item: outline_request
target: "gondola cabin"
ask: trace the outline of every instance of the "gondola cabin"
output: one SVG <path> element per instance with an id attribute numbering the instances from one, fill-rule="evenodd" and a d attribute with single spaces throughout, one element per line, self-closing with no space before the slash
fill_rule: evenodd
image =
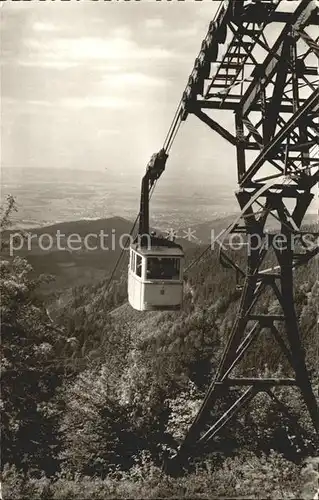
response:
<path id="1" fill-rule="evenodd" d="M 173 310 L 180 309 L 182 305 L 183 295 L 183 270 L 184 254 L 181 246 L 171 241 L 153 236 L 148 238 L 148 244 L 141 246 L 139 242 L 133 243 L 130 248 L 130 260 L 128 274 L 128 296 L 129 302 L 133 308 L 140 311 L 147 310 Z"/>

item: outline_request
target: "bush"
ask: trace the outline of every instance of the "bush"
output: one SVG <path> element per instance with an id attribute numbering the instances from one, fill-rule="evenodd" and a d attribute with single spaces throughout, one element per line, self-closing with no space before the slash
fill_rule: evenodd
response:
<path id="1" fill-rule="evenodd" d="M 224 497 L 228 498 L 245 497 L 256 499 L 309 499 L 314 497 L 318 476 L 317 467 L 319 459 L 308 459 L 303 469 L 287 461 L 280 455 L 274 452 L 259 457 L 249 452 L 244 452 L 237 456 L 226 459 L 220 468 L 215 466 L 213 460 L 207 460 L 199 465 L 194 472 L 178 478 L 173 478 L 166 475 L 152 462 L 149 453 L 143 452 L 135 458 L 135 464 L 129 471 L 123 472 L 118 469 L 104 479 L 79 475 L 61 474 L 55 477 L 51 482 L 44 476 L 37 479 L 25 477 L 13 467 L 5 468 L 3 476 L 4 488 L 4 498 L 18 500 L 23 498 L 64 500 L 109 499 L 124 499 L 137 498 L 142 499 L 169 498 L 213 498 Z"/>

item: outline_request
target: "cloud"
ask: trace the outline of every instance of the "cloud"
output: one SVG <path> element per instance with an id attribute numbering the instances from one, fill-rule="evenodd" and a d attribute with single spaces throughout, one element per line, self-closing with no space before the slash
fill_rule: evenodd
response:
<path id="1" fill-rule="evenodd" d="M 102 60 L 108 61 L 113 60 L 134 60 L 157 59 L 166 59 L 174 57 L 175 53 L 159 46 L 147 47 L 140 46 L 134 41 L 123 38 L 79 37 L 81 38 L 57 38 L 44 41 L 40 41 L 36 39 L 30 38 L 25 41 L 26 48 L 36 56 L 40 56 L 44 59 L 52 61 L 75 61 L 79 62 L 83 61 Z"/>
<path id="2" fill-rule="evenodd" d="M 43 32 L 54 32 L 58 30 L 59 28 L 53 24 L 48 22 L 40 22 L 38 21 L 33 24 L 32 28 L 34 31 Z"/>
<path id="3" fill-rule="evenodd" d="M 29 100 L 25 102 L 25 104 L 33 106 L 37 106 L 50 107 L 55 106 L 55 103 L 51 101 L 41 100 Z"/>
<path id="4" fill-rule="evenodd" d="M 113 37 L 118 38 L 123 38 L 127 39 L 131 37 L 132 33 L 131 29 L 127 26 L 121 26 L 114 29 L 113 29 L 111 33 Z"/>
<path id="5" fill-rule="evenodd" d="M 159 18 L 150 18 L 145 21 L 145 25 L 147 29 L 153 29 L 162 28 L 164 25 L 163 19 Z"/>
<path id="6" fill-rule="evenodd" d="M 174 35 L 175 39 L 176 37 L 181 38 L 194 37 L 200 33 L 201 32 L 202 34 L 202 30 L 201 30 L 197 27 L 193 25 L 193 26 L 185 28 L 177 29 L 175 32 L 174 30 Z"/>
<path id="7" fill-rule="evenodd" d="M 121 134 L 120 130 L 114 129 L 99 129 L 97 133 L 97 137 L 100 138 L 101 138 L 109 136 L 116 136 Z"/>
<path id="8" fill-rule="evenodd" d="M 52 69 L 63 70 L 73 68 L 79 66 L 79 63 L 75 62 L 67 61 L 53 61 L 43 60 L 37 59 L 39 60 L 21 60 L 17 61 L 17 65 L 27 67 L 39 67 L 43 68 Z"/>
<path id="9" fill-rule="evenodd" d="M 162 78 L 156 77 L 142 73 L 134 72 L 123 73 L 113 74 L 103 79 L 103 81 L 106 85 L 111 86 L 116 88 L 123 87 L 152 87 L 166 87 L 169 83 L 166 79 Z"/>
<path id="10" fill-rule="evenodd" d="M 98 96 L 87 96 L 80 98 L 67 98 L 60 100 L 58 104 L 61 106 L 66 107 L 79 109 L 84 108 L 108 108 L 110 109 L 127 108 L 128 104 L 131 107 L 137 105 L 138 103 L 124 99 L 112 97 Z"/>
<path id="11" fill-rule="evenodd" d="M 132 107 L 140 105 L 138 101 L 128 100 L 111 96 L 86 95 L 88 96 L 46 100 L 44 99 L 34 99 L 24 100 L 8 98 L 2 98 L 2 104 L 8 106 L 14 106 L 19 109 L 42 107 L 58 109 L 56 108 L 71 108 L 75 109 L 90 108 L 105 108 L 114 109 Z M 112 130 L 112 134 L 114 134 L 115 130 Z"/>

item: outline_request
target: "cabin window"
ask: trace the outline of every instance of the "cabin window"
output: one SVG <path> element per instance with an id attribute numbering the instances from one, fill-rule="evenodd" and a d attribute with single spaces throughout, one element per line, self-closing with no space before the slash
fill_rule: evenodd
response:
<path id="1" fill-rule="evenodd" d="M 180 259 L 176 258 L 165 258 L 151 257 L 147 259 L 147 279 L 152 279 L 179 280 L 180 276 Z"/>
<path id="2" fill-rule="evenodd" d="M 136 275 L 139 277 L 143 276 L 142 275 L 142 257 L 140 255 L 136 255 Z"/>
<path id="3" fill-rule="evenodd" d="M 131 251 L 131 269 L 135 274 L 135 266 L 136 256 L 135 252 Z"/>

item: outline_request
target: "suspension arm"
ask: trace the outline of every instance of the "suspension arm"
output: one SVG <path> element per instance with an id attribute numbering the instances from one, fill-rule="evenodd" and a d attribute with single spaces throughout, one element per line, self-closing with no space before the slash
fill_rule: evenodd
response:
<path id="1" fill-rule="evenodd" d="M 142 180 L 141 187 L 140 209 L 139 222 L 139 234 L 142 235 L 149 234 L 149 205 L 150 191 L 154 184 L 159 178 L 165 169 L 165 167 L 168 156 L 165 149 L 161 149 L 158 153 L 153 154 L 147 166 L 146 172 Z"/>

